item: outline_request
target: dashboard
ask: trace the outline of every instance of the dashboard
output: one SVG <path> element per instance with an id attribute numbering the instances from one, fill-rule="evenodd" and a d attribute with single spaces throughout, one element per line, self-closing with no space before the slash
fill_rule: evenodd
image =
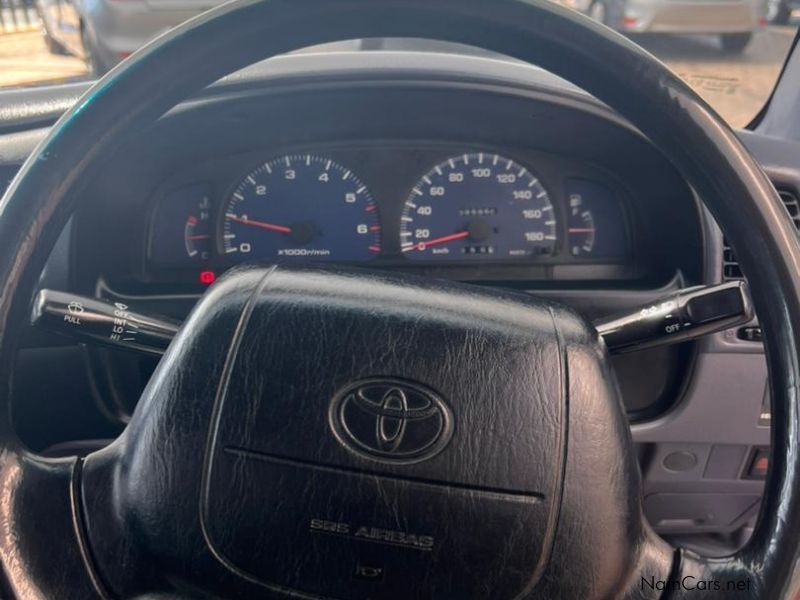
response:
<path id="1" fill-rule="evenodd" d="M 232 267 L 251 262 L 289 263 L 326 262 L 547 293 L 571 303 L 594 319 L 659 297 L 678 286 L 701 282 L 704 270 L 702 209 L 679 173 L 634 128 L 588 96 L 541 71 L 536 73 L 547 85 L 508 85 L 506 74 L 530 75 L 530 69 L 499 61 L 457 57 L 452 82 L 417 79 L 406 63 L 382 52 L 383 67 L 364 61 L 357 71 L 340 76 L 337 65 L 318 71 L 322 61 L 341 66 L 341 56 L 310 55 L 272 61 L 268 86 L 260 71 L 237 75 L 164 115 L 148 130 L 126 142 L 87 183 L 81 209 L 74 219 L 71 257 L 75 264 L 74 290 L 115 299 L 145 299 L 155 311 L 183 319 L 202 290 Z M 291 61 L 291 74 L 280 67 Z"/>
<path id="2" fill-rule="evenodd" d="M 152 198 L 147 229 L 146 272 L 156 281 L 195 279 L 209 285 L 224 270 L 242 262 L 265 261 L 280 263 L 335 262 L 382 268 L 489 266 L 502 271 L 535 277 L 574 266 L 590 267 L 584 275 L 600 278 L 622 274 L 631 264 L 631 233 L 627 206 L 631 201 L 622 184 L 604 170 L 520 148 L 499 150 L 430 143 L 422 145 L 385 140 L 381 144 L 358 143 L 345 147 L 320 147 L 264 157 L 258 154 L 230 157 L 191 167 L 160 184 Z"/>

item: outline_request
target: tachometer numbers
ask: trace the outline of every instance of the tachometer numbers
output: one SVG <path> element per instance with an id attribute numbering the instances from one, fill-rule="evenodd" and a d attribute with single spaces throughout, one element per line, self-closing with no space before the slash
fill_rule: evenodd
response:
<path id="1" fill-rule="evenodd" d="M 224 207 L 221 230 L 223 252 L 232 260 L 239 261 L 262 259 L 281 261 L 363 261 L 373 258 L 382 250 L 377 207 L 366 186 L 348 169 L 327 158 L 304 154 L 280 157 L 264 164 L 250 173 L 236 186 Z"/>

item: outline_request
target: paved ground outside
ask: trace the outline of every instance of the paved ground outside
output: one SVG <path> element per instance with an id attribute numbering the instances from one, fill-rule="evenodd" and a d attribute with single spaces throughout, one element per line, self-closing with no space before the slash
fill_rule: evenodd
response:
<path id="1" fill-rule="evenodd" d="M 667 64 L 707 100 L 734 126 L 745 126 L 763 105 L 776 81 L 796 30 L 796 26 L 768 27 L 758 33 L 742 55 L 725 54 L 720 49 L 716 38 L 709 36 L 682 37 L 674 36 L 640 36 L 635 40 Z M 49 54 L 39 32 L 0 34 L 0 88 L 70 81 L 87 77 L 85 65 L 77 58 Z"/>
<path id="2" fill-rule="evenodd" d="M 87 73 L 84 62 L 76 57 L 54 55 L 48 52 L 41 33 L 35 32 L 0 34 L 0 88 L 34 85 L 44 83 L 60 83 L 85 77 Z"/>
<path id="3" fill-rule="evenodd" d="M 763 106 L 772 90 L 782 68 L 798 26 L 770 26 L 757 34 L 741 56 L 721 53 L 716 37 L 642 36 L 634 40 L 660 59 L 685 80 L 733 126 L 740 127 L 747 125 Z"/>

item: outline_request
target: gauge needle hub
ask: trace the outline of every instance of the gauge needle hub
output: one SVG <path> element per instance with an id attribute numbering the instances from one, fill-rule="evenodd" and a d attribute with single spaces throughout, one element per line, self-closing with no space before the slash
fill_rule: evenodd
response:
<path id="1" fill-rule="evenodd" d="M 292 233 L 292 229 L 288 227 L 282 226 L 260 221 L 253 220 L 246 218 L 244 218 L 231 214 L 226 215 L 228 219 L 234 222 L 254 227 L 286 234 Z"/>
<path id="2" fill-rule="evenodd" d="M 426 248 L 430 246 L 441 244 L 456 240 L 465 238 L 469 236 L 469 230 L 456 233 L 429 240 L 417 242 L 417 243 L 404 249 L 405 251 L 412 250 L 417 250 Z"/>

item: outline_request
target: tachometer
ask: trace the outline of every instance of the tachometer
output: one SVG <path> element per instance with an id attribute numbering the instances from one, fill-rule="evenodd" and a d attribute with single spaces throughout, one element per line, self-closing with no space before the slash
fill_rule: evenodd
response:
<path id="1" fill-rule="evenodd" d="M 537 177 L 515 161 L 497 154 L 473 153 L 451 158 L 436 166 L 415 185 L 405 205 L 401 219 L 401 249 L 409 258 L 425 260 L 494 259 L 518 259 L 553 254 L 557 239 L 556 218 L 548 193 Z"/>
<path id="2" fill-rule="evenodd" d="M 255 259 L 284 260 L 317 260 L 362 261 L 374 256 L 381 251 L 380 227 L 375 203 L 366 187 L 351 171 L 329 159 L 308 154 L 280 157 L 264 164 L 246 176 L 235 188 L 224 207 L 221 228 L 223 250 L 228 257 L 238 261 Z"/>

